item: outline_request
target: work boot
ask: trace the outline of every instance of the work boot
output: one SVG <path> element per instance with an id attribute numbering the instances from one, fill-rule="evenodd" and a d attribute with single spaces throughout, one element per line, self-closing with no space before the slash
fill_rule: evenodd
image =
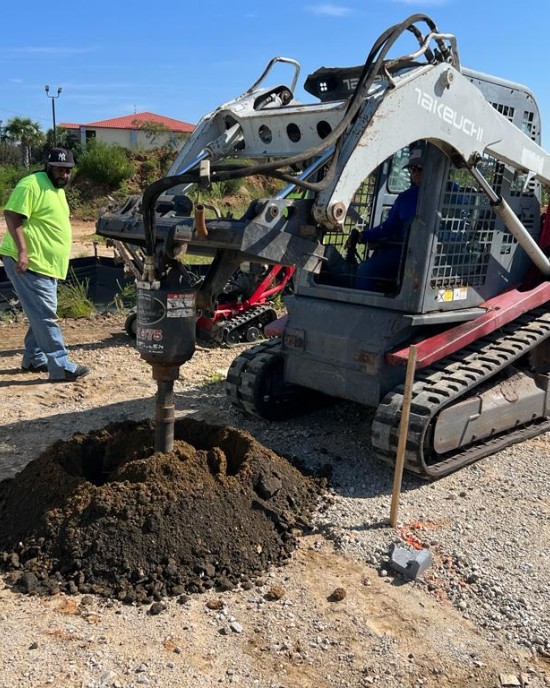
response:
<path id="1" fill-rule="evenodd" d="M 27 373 L 46 373 L 48 372 L 48 368 L 47 364 L 41 364 L 36 366 L 32 365 L 26 366 L 21 365 L 21 371 Z"/>
<path id="2" fill-rule="evenodd" d="M 73 382 L 79 379 L 88 375 L 92 371 L 87 366 L 81 365 L 77 365 L 74 371 L 64 370 L 64 377 L 59 379 L 49 379 L 50 382 Z"/>

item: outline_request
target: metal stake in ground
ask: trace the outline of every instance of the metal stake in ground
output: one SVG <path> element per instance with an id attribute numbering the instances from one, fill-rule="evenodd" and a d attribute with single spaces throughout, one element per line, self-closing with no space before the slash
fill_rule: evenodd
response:
<path id="1" fill-rule="evenodd" d="M 406 445 L 412 396 L 412 389 L 416 364 L 417 352 L 417 347 L 411 344 L 409 351 L 405 382 L 398 441 L 391 506 L 390 513 L 390 526 L 396 527 L 399 500 L 405 456 Z"/>

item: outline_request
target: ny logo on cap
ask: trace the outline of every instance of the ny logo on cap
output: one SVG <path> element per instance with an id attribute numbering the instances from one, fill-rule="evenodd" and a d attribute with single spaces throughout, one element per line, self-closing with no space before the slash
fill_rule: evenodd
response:
<path id="1" fill-rule="evenodd" d="M 59 152 L 58 155 L 58 160 L 64 162 L 66 160 L 66 156 L 65 153 L 61 152 Z"/>

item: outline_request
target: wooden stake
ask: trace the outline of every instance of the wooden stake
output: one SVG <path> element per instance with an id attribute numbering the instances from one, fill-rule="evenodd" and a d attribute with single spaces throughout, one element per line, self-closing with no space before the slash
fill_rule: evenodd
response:
<path id="1" fill-rule="evenodd" d="M 412 399 L 412 389 L 413 385 L 417 354 L 417 347 L 411 344 L 409 351 L 405 382 L 398 441 L 394 477 L 390 516 L 390 525 L 395 528 L 397 521 L 397 516 L 404 464 L 410 412 L 410 408 Z"/>

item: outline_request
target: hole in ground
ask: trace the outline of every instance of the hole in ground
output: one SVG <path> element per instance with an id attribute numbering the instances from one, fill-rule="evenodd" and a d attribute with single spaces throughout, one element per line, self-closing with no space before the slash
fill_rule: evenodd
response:
<path id="1" fill-rule="evenodd" d="M 97 486 L 101 486 L 115 478 L 121 468 L 130 462 L 141 461 L 154 455 L 150 422 L 136 424 L 131 422 L 112 425 L 94 434 L 76 435 L 64 445 L 60 449 L 57 459 L 61 468 L 74 477 L 81 477 Z M 241 469 L 247 453 L 250 449 L 250 438 L 231 428 L 211 426 L 191 419 L 176 421 L 174 436 L 175 442 L 182 442 L 206 453 L 208 467 L 213 474 L 237 475 Z"/>

